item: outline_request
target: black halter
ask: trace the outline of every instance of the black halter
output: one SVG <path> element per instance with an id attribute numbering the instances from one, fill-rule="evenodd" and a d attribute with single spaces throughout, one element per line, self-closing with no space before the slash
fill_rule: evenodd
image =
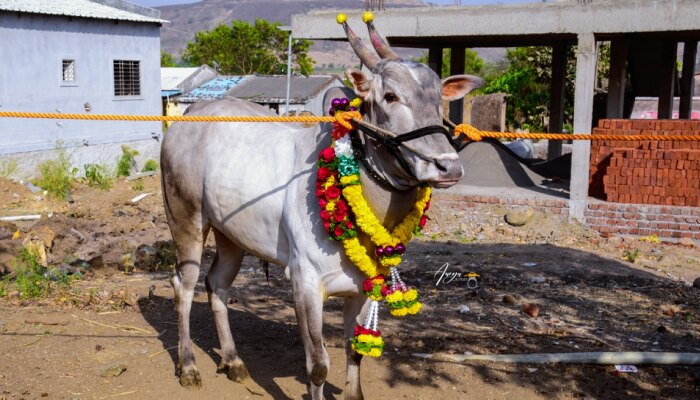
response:
<path id="1" fill-rule="evenodd" d="M 372 167 L 368 161 L 358 133 L 358 129 L 370 138 L 383 145 L 387 150 L 391 156 L 393 156 L 408 175 L 415 178 L 415 174 L 401 152 L 400 148 L 404 142 L 417 139 L 426 136 L 434 134 L 444 134 L 448 141 L 456 151 L 459 151 L 465 146 L 455 141 L 448 128 L 444 126 L 434 125 L 420 128 L 404 134 L 391 136 L 370 124 L 355 120 L 350 120 L 355 129 L 351 131 L 351 141 L 356 159 L 360 160 L 371 177 L 386 189 L 395 190 L 391 183 L 383 177 Z M 423 155 L 404 146 L 404 148 L 413 153 L 417 156 L 429 162 L 434 161 Z"/>

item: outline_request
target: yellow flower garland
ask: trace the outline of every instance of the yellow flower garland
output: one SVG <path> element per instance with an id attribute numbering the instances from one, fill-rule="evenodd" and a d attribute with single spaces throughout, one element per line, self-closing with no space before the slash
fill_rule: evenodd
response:
<path id="1" fill-rule="evenodd" d="M 351 182 L 359 182 L 359 175 L 349 175 L 341 178 L 341 184 L 345 184 L 342 190 L 342 194 L 355 214 L 356 224 L 370 239 L 376 246 L 395 246 L 400 243 L 407 243 L 412 237 L 414 228 L 419 225 L 422 216 L 431 194 L 431 188 L 426 186 L 419 187 L 415 204 L 403 220 L 389 233 L 374 214 L 364 198 L 361 185 L 357 184 L 351 184 Z M 397 254 L 395 256 L 382 258 L 379 262 L 381 266 L 367 254 L 367 250 L 362 246 L 357 238 L 346 238 L 343 243 L 349 258 L 369 277 L 375 276 L 379 273 L 386 274 L 388 268 L 400 264 L 402 256 Z"/>

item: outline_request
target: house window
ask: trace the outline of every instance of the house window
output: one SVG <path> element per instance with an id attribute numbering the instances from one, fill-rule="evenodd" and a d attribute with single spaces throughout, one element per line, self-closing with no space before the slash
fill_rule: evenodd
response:
<path id="1" fill-rule="evenodd" d="M 62 78 L 63 82 L 76 82 L 75 60 L 68 59 L 64 59 L 62 62 Z"/>
<path id="2" fill-rule="evenodd" d="M 113 64 L 114 72 L 114 96 L 140 96 L 140 61 L 126 60 L 114 60 Z"/>

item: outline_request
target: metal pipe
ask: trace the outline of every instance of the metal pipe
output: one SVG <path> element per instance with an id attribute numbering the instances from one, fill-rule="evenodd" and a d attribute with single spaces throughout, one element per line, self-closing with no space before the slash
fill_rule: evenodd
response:
<path id="1" fill-rule="evenodd" d="M 700 365 L 700 353 L 649 352 L 584 352 L 582 353 L 556 353 L 534 354 L 472 355 L 450 354 L 439 353 L 435 354 L 414 353 L 413 356 L 426 359 L 433 359 L 437 361 L 448 361 L 460 363 L 471 361 L 481 361 L 540 364 L 549 363 L 588 364 L 600 364 L 604 365 L 623 364 L 629 364 L 646 365 L 650 364 L 665 365 Z"/>
<path id="2" fill-rule="evenodd" d="M 286 110 L 288 117 L 290 114 L 290 95 L 291 73 L 291 62 L 292 40 L 292 32 L 290 27 L 288 43 L 287 77 L 286 100 Z"/>

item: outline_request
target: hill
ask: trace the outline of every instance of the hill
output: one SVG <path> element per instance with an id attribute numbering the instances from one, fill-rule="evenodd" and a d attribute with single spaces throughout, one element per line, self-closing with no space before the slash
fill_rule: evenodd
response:
<path id="1" fill-rule="evenodd" d="M 161 46 L 163 50 L 173 55 L 177 58 L 181 57 L 187 42 L 193 39 L 195 31 L 209 30 L 222 23 L 228 23 L 233 20 L 244 20 L 252 22 L 257 18 L 287 24 L 291 24 L 291 15 L 303 13 L 313 9 L 354 9 L 362 9 L 365 1 L 357 0 L 339 0 L 331 1 L 309 0 L 204 0 L 197 3 L 157 7 L 161 12 L 161 17 L 171 22 L 163 25 L 161 31 Z M 351 65 L 359 62 L 346 44 L 334 42 L 319 42 L 312 47 L 311 55 L 316 61 L 318 66 L 333 64 L 332 66 Z M 419 0 L 387 0 L 387 7 L 414 7 L 425 5 Z M 411 50 L 410 55 L 418 55 L 419 51 Z"/>

